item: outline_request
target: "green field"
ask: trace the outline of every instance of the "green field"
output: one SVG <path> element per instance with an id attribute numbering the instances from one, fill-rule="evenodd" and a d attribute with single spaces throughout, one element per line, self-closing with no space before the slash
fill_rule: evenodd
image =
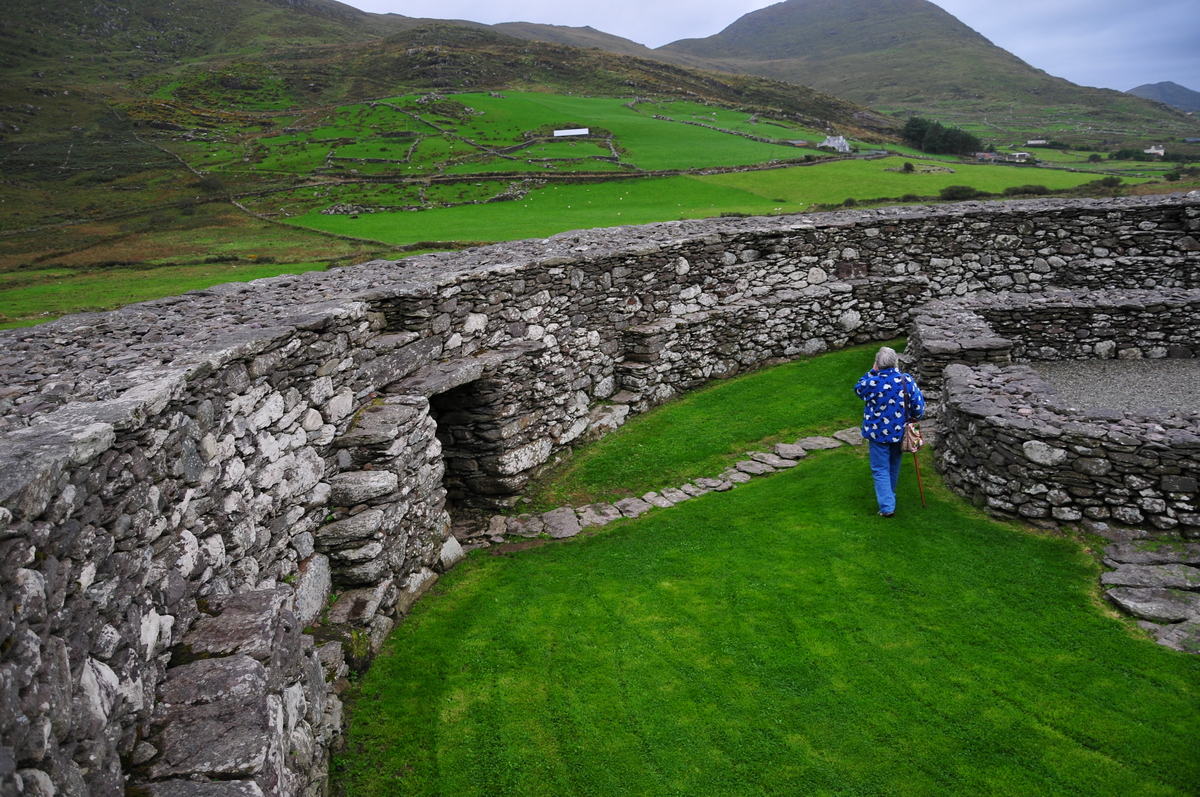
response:
<path id="1" fill-rule="evenodd" d="M 877 517 L 865 453 L 859 448 L 814 453 L 793 469 L 558 543 L 496 557 L 479 550 L 438 584 L 391 637 L 365 677 L 347 696 L 351 715 L 346 750 L 335 758 L 332 784 L 337 795 L 479 796 L 608 795 L 757 797 L 761 795 L 1194 795 L 1199 776 L 1200 659 L 1157 646 L 1100 601 L 1094 540 L 1037 533 L 986 519 L 946 490 L 925 458 L 925 510 L 906 462 L 896 518 Z M 871 353 L 861 350 L 754 375 L 708 389 L 704 402 L 673 402 L 600 443 L 619 458 L 625 436 L 662 451 L 650 457 L 682 463 L 690 456 L 671 453 L 679 438 L 642 425 L 683 428 L 704 447 L 726 449 L 733 438 L 705 420 L 712 407 L 754 396 L 758 415 L 786 419 L 776 430 L 744 428 L 732 436 L 772 436 L 785 428 L 817 431 L 852 408 L 852 385 Z M 778 386 L 809 382 L 825 387 L 793 393 Z M 586 488 L 604 493 L 613 471 Z"/>
<path id="2" fill-rule="evenodd" d="M 715 175 L 631 179 L 597 184 L 544 186 L 515 201 L 413 212 L 360 214 L 358 218 L 312 212 L 290 221 L 300 226 L 400 245 L 423 241 L 506 240 L 546 236 L 569 230 L 718 216 L 722 213 L 770 214 L 800 212 L 813 203 L 840 203 L 851 196 L 859 201 L 885 197 L 899 198 L 907 194 L 936 198 L 940 189 L 953 185 L 970 185 L 978 190 L 999 193 L 1006 187 L 1037 183 L 1052 189 L 1071 188 L 1095 180 L 1097 175 L 1057 170 L 986 166 L 954 166 L 955 173 L 905 174 L 891 170 L 905 162 L 898 157 L 868 161 L 842 161 L 811 166 Z"/>

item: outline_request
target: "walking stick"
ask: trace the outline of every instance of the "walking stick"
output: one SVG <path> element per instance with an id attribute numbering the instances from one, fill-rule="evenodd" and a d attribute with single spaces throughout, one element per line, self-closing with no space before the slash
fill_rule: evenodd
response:
<path id="1" fill-rule="evenodd" d="M 915 432 L 916 428 L 914 424 L 909 423 L 908 409 L 909 399 L 906 386 L 903 380 L 905 375 L 902 374 L 902 379 L 901 383 L 904 396 L 904 400 L 905 422 L 904 427 L 905 433 L 902 442 L 907 435 L 910 428 L 914 430 L 915 444 L 913 452 L 914 466 L 917 478 L 922 507 L 927 509 L 919 467 L 918 454 L 919 450 L 923 443 L 919 434 L 919 432 Z"/>
<path id="2" fill-rule="evenodd" d="M 913 451 L 914 465 L 918 483 L 922 506 L 924 508 L 926 508 L 926 504 L 919 466 L 918 453 L 919 452 Z"/>

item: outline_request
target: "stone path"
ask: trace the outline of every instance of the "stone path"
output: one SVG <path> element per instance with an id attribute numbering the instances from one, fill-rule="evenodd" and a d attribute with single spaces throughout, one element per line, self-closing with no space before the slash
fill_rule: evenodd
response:
<path id="1" fill-rule="evenodd" d="M 1151 633 L 1160 644 L 1183 652 L 1200 653 L 1200 542 L 1138 540 L 1113 543 L 1105 548 L 1105 563 L 1116 570 L 1102 574 L 1101 582 L 1107 589 L 1106 597 L 1129 614 L 1139 618 L 1139 626 Z"/>
<path id="2" fill-rule="evenodd" d="M 604 525 L 621 518 L 636 518 L 654 508 L 666 508 L 708 493 L 728 491 L 759 476 L 764 476 L 793 467 L 811 451 L 833 449 L 848 445 L 862 445 L 864 441 L 857 426 L 833 433 L 832 437 L 809 436 L 790 443 L 776 444 L 771 452 L 751 451 L 746 453 L 746 458 L 712 478 L 698 478 L 681 485 L 647 493 L 639 498 L 631 497 L 611 503 L 599 503 L 576 507 L 564 506 L 538 515 L 524 514 L 515 516 L 493 515 L 484 527 L 455 526 L 453 530 L 464 550 L 509 544 L 516 538 L 533 538 L 544 534 L 554 539 L 565 539 L 577 535 L 585 528 Z"/>

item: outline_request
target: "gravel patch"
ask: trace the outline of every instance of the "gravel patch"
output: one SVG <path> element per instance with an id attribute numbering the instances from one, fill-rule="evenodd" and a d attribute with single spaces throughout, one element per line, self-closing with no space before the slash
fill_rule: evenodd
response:
<path id="1" fill-rule="evenodd" d="M 1193 413 L 1200 412 L 1200 359 L 1163 359 L 1159 360 L 1118 360 L 1043 362 L 1031 364 L 1043 379 L 1070 405 L 1080 409 L 1111 409 L 1140 412 L 1164 408 Z"/>

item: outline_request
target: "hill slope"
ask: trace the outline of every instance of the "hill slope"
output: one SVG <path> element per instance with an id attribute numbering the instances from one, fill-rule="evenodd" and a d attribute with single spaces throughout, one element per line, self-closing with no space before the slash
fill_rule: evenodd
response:
<path id="1" fill-rule="evenodd" d="M 704 39 L 684 39 L 657 49 L 662 57 L 701 59 L 730 70 L 764 75 L 809 86 L 867 105 L 912 105 L 941 100 L 979 100 L 1039 105 L 1086 104 L 1113 109 L 1130 108 L 1139 113 L 1156 113 L 1155 109 L 1130 100 L 1120 92 L 1080 87 L 1036 69 L 994 44 L 928 0 L 789 0 L 745 15 L 719 33 Z"/>
<path id="2" fill-rule="evenodd" d="M 1158 102 L 1186 111 L 1200 111 L 1200 93 L 1170 81 L 1153 84 L 1145 84 L 1129 90 L 1127 93 Z"/>

